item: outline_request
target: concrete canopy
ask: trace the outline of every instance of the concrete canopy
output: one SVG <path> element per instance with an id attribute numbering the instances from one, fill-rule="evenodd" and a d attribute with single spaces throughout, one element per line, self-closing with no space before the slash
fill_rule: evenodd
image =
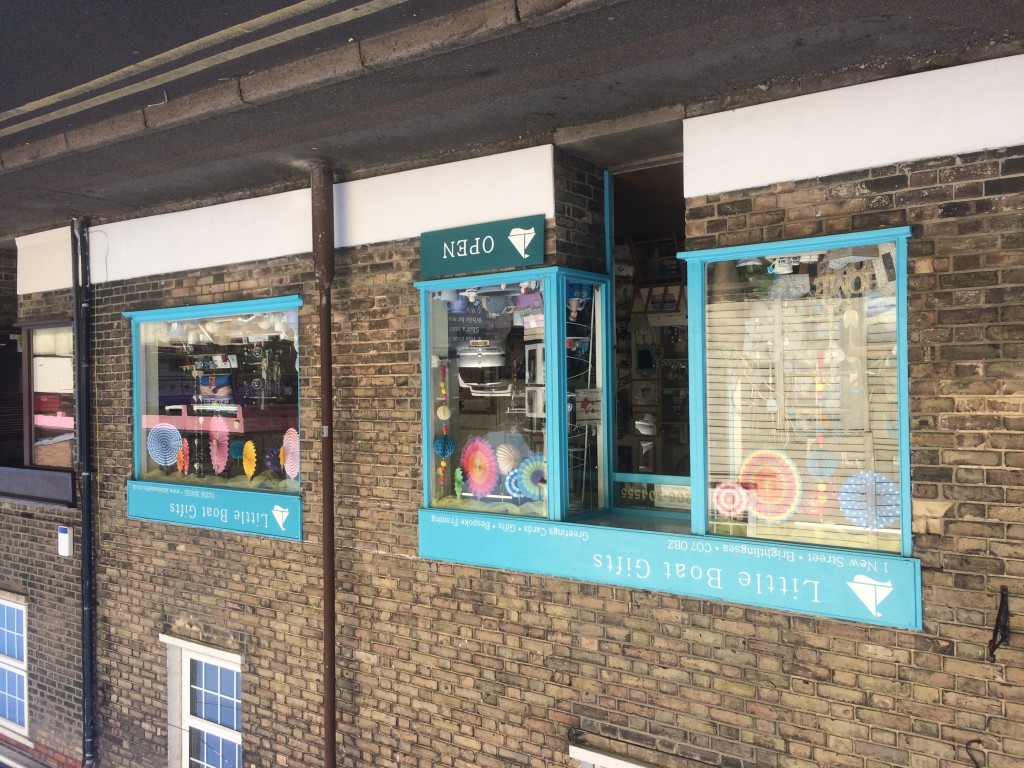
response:
<path id="1" fill-rule="evenodd" d="M 626 168 L 676 157 L 682 152 L 679 118 L 803 93 L 1024 52 L 1024 5 L 1014 0 L 980 0 L 965 14 L 962 2 L 837 2 L 718 0 L 372 0 L 366 2 L 136 3 L 124 1 L 104 3 L 35 3 L 26 11 L 0 10 L 0 55 L 10 86 L 0 90 L 0 247 L 17 235 L 66 225 L 73 215 L 109 221 L 308 184 L 308 166 L 320 160 L 330 164 L 338 179 L 351 179 L 508 148 L 555 142 L 606 167 Z M 139 5 L 150 15 L 140 23 Z"/>

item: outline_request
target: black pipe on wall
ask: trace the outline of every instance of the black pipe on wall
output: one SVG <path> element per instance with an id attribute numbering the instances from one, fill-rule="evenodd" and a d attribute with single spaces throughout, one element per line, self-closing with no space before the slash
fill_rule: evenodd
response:
<path id="1" fill-rule="evenodd" d="M 94 646 L 95 588 L 93 497 L 94 465 L 92 431 L 93 416 L 91 391 L 92 381 L 91 285 L 88 222 L 76 217 L 71 224 L 73 299 L 73 324 L 75 367 L 75 442 L 76 448 L 75 473 L 78 479 L 78 502 L 81 515 L 81 604 L 82 610 L 81 633 L 82 709 L 82 768 L 90 768 L 96 764 L 95 701 L 95 650 Z"/>
<path id="2" fill-rule="evenodd" d="M 323 644 L 325 768 L 334 768 L 336 761 L 336 730 L 337 726 L 336 691 L 335 531 L 335 499 L 332 425 L 333 421 L 333 387 L 332 312 L 331 293 L 335 272 L 333 174 L 326 165 L 318 164 L 311 168 L 311 186 L 314 271 L 319 294 L 321 450 L 322 474 L 322 506 L 323 528 L 322 534 L 324 635 Z"/>

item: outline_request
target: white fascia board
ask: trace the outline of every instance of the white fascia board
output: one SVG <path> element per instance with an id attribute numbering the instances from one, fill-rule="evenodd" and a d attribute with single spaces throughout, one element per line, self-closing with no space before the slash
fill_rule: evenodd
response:
<path id="1" fill-rule="evenodd" d="M 312 248 L 311 201 L 308 188 L 293 191 L 160 215 L 90 227 L 91 277 L 96 283 L 130 279 L 164 273 L 180 272 L 253 261 L 260 261 L 282 256 L 310 252 Z"/>
<path id="2" fill-rule="evenodd" d="M 335 247 L 344 247 L 416 238 L 423 232 L 539 214 L 554 218 L 554 150 L 551 144 L 537 147 L 433 166 L 335 185 Z"/>
<path id="3" fill-rule="evenodd" d="M 684 120 L 684 195 L 690 197 L 762 186 L 783 181 L 804 179 L 934 157 L 1024 144 L 1024 54 L 857 85 Z"/>
<path id="4" fill-rule="evenodd" d="M 23 295 L 52 290 L 66 289 L 72 287 L 72 252 L 70 222 L 68 226 L 15 238 L 17 253 L 17 294 Z"/>
<path id="5" fill-rule="evenodd" d="M 554 218 L 554 148 L 548 145 L 334 185 L 336 248 L 415 238 L 425 231 L 538 214 Z M 90 227 L 91 279 L 98 283 L 194 270 L 312 252 L 311 196 L 308 188 L 295 191 Z M 71 252 L 70 227 L 18 237 L 18 290 L 20 294 L 71 287 Z"/>

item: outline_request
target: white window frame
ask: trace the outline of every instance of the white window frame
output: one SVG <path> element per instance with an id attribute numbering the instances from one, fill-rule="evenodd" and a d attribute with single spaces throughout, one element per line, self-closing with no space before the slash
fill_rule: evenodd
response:
<path id="1" fill-rule="evenodd" d="M 28 654 L 28 615 L 27 604 L 23 600 L 9 596 L 0 596 L 0 609 L 12 608 L 22 613 L 24 630 L 22 654 L 24 658 L 20 660 L 6 655 L 0 655 L 0 670 L 8 671 L 23 678 L 25 691 L 25 724 L 19 724 L 7 719 L 0 719 L 0 733 L 17 737 L 20 742 L 29 735 L 29 717 L 28 672 L 27 668 Z"/>
<path id="2" fill-rule="evenodd" d="M 608 753 L 575 745 L 570 745 L 569 756 L 580 762 L 580 768 L 656 768 L 648 763 L 625 759 Z"/>
<path id="3" fill-rule="evenodd" d="M 243 733 L 194 716 L 190 713 L 191 674 L 191 662 L 195 660 L 211 664 L 241 674 L 242 659 L 240 655 L 167 635 L 160 635 L 160 641 L 167 645 L 168 686 L 168 768 L 190 768 L 190 729 L 194 727 L 241 746 Z"/>

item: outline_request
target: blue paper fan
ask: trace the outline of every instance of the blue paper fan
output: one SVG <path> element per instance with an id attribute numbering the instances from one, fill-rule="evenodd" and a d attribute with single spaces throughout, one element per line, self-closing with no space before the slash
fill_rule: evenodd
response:
<path id="1" fill-rule="evenodd" d="M 889 527 L 900 518 L 900 493 L 899 486 L 886 476 L 876 472 L 861 471 L 851 477 L 843 484 L 838 496 L 841 510 L 848 520 L 855 525 L 870 530 L 879 530 Z"/>
<path id="2" fill-rule="evenodd" d="M 182 436 L 176 427 L 166 423 L 158 423 L 152 428 L 147 437 L 147 451 L 154 462 L 162 466 L 168 466 L 176 463 L 178 454 L 182 445 Z"/>

